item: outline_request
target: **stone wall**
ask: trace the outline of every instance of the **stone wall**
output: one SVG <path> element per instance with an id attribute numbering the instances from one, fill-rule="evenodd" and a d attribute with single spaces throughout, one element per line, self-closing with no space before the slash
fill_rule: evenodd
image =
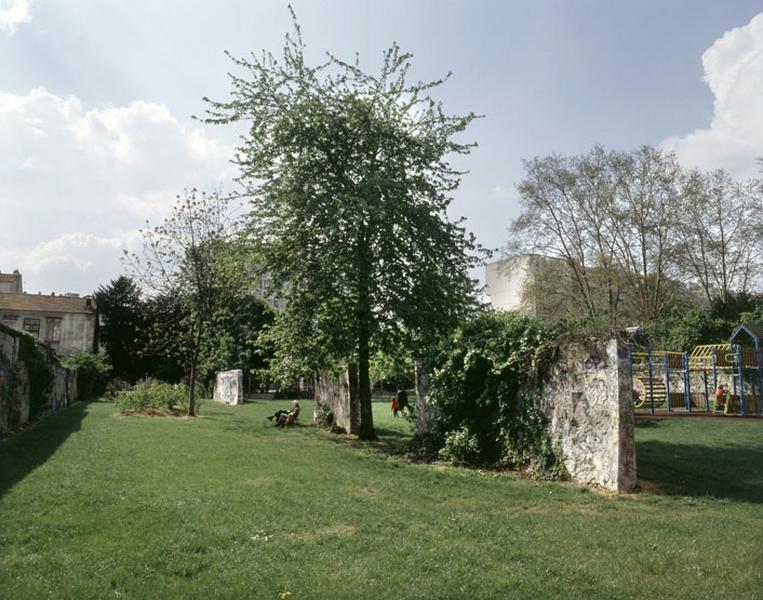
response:
<path id="1" fill-rule="evenodd" d="M 590 340 L 570 343 L 560 348 L 558 357 L 550 368 L 542 391 L 541 408 L 550 421 L 553 436 L 560 444 L 565 465 L 572 478 L 581 483 L 598 485 L 612 490 L 623 491 L 633 489 L 636 484 L 636 467 L 633 408 L 630 385 L 627 374 L 627 349 L 615 340 L 607 341 Z"/>
<path id="2" fill-rule="evenodd" d="M 359 433 L 360 415 L 359 388 L 358 384 L 357 365 L 350 363 L 344 372 L 337 376 L 327 372 L 322 372 L 315 383 L 315 408 L 314 419 L 320 422 L 325 414 L 331 414 L 331 420 L 329 424 L 338 427 L 351 434 Z"/>
<path id="3" fill-rule="evenodd" d="M 53 382 L 50 393 L 49 406 L 50 410 L 55 411 L 61 410 L 70 404 L 70 398 L 77 398 L 76 375 L 56 363 L 53 367 Z"/>
<path id="4" fill-rule="evenodd" d="M 30 384 L 29 375 L 24 362 L 18 360 L 18 340 L 22 334 L 8 328 L 0 328 L 0 435 L 6 434 L 24 425 L 30 418 L 40 416 L 30 414 Z M 62 410 L 77 399 L 76 377 L 66 369 L 60 366 L 52 353 L 45 352 L 45 356 L 50 363 L 53 371 L 47 402 L 41 409 L 41 414 Z"/>
<path id="5" fill-rule="evenodd" d="M 217 401 L 227 403 L 225 404 L 239 405 L 244 403 L 243 371 L 239 369 L 217 373 L 213 397 Z"/>
<path id="6" fill-rule="evenodd" d="M 420 358 L 414 360 L 414 370 L 416 401 L 416 431 L 418 434 L 429 433 L 433 433 L 435 429 L 435 420 L 437 407 L 430 402 L 429 391 L 429 371 L 426 363 L 426 359 Z"/>

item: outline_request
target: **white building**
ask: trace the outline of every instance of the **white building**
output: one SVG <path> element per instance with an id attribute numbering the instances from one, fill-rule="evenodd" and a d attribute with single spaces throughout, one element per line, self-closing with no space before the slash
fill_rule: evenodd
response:
<path id="1" fill-rule="evenodd" d="M 562 310 L 560 293 L 569 282 L 558 260 L 535 254 L 524 254 L 488 263 L 485 271 L 486 292 L 490 299 L 490 305 L 496 310 L 511 310 L 534 316 L 562 317 L 556 312 Z"/>

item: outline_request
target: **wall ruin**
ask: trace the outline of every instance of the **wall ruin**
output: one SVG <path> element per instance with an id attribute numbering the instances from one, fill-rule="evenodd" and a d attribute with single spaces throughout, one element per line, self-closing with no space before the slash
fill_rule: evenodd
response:
<path id="1" fill-rule="evenodd" d="M 541 409 L 549 420 L 553 438 L 560 444 L 566 469 L 574 480 L 586 484 L 598 485 L 616 491 L 632 490 L 636 484 L 636 462 L 633 407 L 630 382 L 627 375 L 627 349 L 615 340 L 603 341 L 592 339 L 567 344 L 559 349 L 559 355 L 550 368 L 543 387 L 540 404 Z"/>
<path id="2" fill-rule="evenodd" d="M 46 403 L 34 415 L 30 414 L 30 380 L 28 371 L 23 361 L 18 361 L 19 339 L 23 334 L 6 327 L 0 327 L 0 435 L 6 434 L 22 426 L 32 417 L 36 417 L 47 412 L 54 412 L 64 409 L 77 399 L 76 378 L 73 373 L 60 366 L 52 353 L 44 353 L 52 369 L 52 374 Z"/>
<path id="3" fill-rule="evenodd" d="M 314 400 L 315 398 L 314 421 L 339 428 L 350 434 L 358 434 L 360 424 L 360 407 L 357 365 L 350 363 L 345 371 L 337 375 L 325 371 L 320 374 L 315 383 Z M 326 415 L 330 415 L 329 422 L 326 422 Z"/>
<path id="4" fill-rule="evenodd" d="M 231 371 L 218 372 L 216 376 L 216 381 L 213 396 L 213 400 L 233 405 L 239 405 L 244 403 L 243 371 L 241 369 L 229 370 Z"/>

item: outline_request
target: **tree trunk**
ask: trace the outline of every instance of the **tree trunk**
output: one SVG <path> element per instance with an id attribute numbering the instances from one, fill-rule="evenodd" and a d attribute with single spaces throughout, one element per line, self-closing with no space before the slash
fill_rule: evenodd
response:
<path id="1" fill-rule="evenodd" d="M 193 345 L 191 354 L 190 375 L 189 386 L 188 407 L 187 416 L 195 416 L 195 404 L 196 382 L 198 359 L 202 333 L 201 330 L 201 321 L 197 317 L 196 330 L 193 339 Z"/>
<path id="2" fill-rule="evenodd" d="M 361 330 L 366 329 L 365 335 L 361 334 L 359 341 L 358 354 L 358 385 L 360 409 L 360 426 L 358 434 L 358 438 L 362 440 L 377 440 L 378 438 L 374 431 L 371 397 L 370 381 L 369 374 L 369 343 L 367 331 L 367 327 L 361 326 Z"/>
<path id="3" fill-rule="evenodd" d="M 187 416 L 195 416 L 195 391 L 196 369 L 196 365 L 197 359 L 194 352 L 194 354 L 191 359 L 189 384 L 188 405 Z"/>
<path id="4" fill-rule="evenodd" d="M 369 370 L 370 354 L 369 350 L 371 313 L 369 296 L 370 262 L 365 235 L 361 235 L 358 240 L 357 249 L 358 285 L 358 304 L 357 308 L 358 330 L 358 386 L 360 409 L 360 423 L 358 435 L 358 439 L 371 441 L 379 439 L 374 432 Z"/>

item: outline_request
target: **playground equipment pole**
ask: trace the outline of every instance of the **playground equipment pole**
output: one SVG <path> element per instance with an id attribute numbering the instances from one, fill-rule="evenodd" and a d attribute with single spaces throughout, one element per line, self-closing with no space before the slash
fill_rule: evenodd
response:
<path id="1" fill-rule="evenodd" d="M 665 385 L 666 391 L 667 409 L 669 413 L 671 411 L 670 396 L 670 376 L 669 357 L 666 353 L 664 357 L 665 373 Z"/>
<path id="2" fill-rule="evenodd" d="M 647 350 L 648 371 L 649 381 L 650 408 L 650 414 L 654 415 L 655 408 L 654 404 L 653 385 L 653 370 L 651 350 L 651 346 L 649 346 Z"/>
<path id="3" fill-rule="evenodd" d="M 709 402 L 708 385 L 707 372 L 705 368 L 705 360 L 703 357 L 703 363 L 702 368 L 703 366 L 702 374 L 703 376 L 704 390 L 705 406 L 706 412 L 710 412 L 708 407 L 710 407 Z"/>
<path id="4" fill-rule="evenodd" d="M 689 373 L 689 363 L 688 352 L 685 352 L 683 356 L 684 374 L 684 383 L 685 405 L 688 412 L 692 412 L 691 389 Z"/>
<path id="5" fill-rule="evenodd" d="M 739 391 L 741 412 L 742 416 L 746 416 L 746 403 L 744 395 L 744 384 L 743 373 L 744 365 L 741 345 L 737 345 L 736 349 L 739 383 Z"/>
<path id="6" fill-rule="evenodd" d="M 713 347 L 711 352 L 712 362 L 713 384 L 713 392 L 717 391 L 718 383 L 717 377 L 716 360 L 716 349 L 717 348 Z"/>

